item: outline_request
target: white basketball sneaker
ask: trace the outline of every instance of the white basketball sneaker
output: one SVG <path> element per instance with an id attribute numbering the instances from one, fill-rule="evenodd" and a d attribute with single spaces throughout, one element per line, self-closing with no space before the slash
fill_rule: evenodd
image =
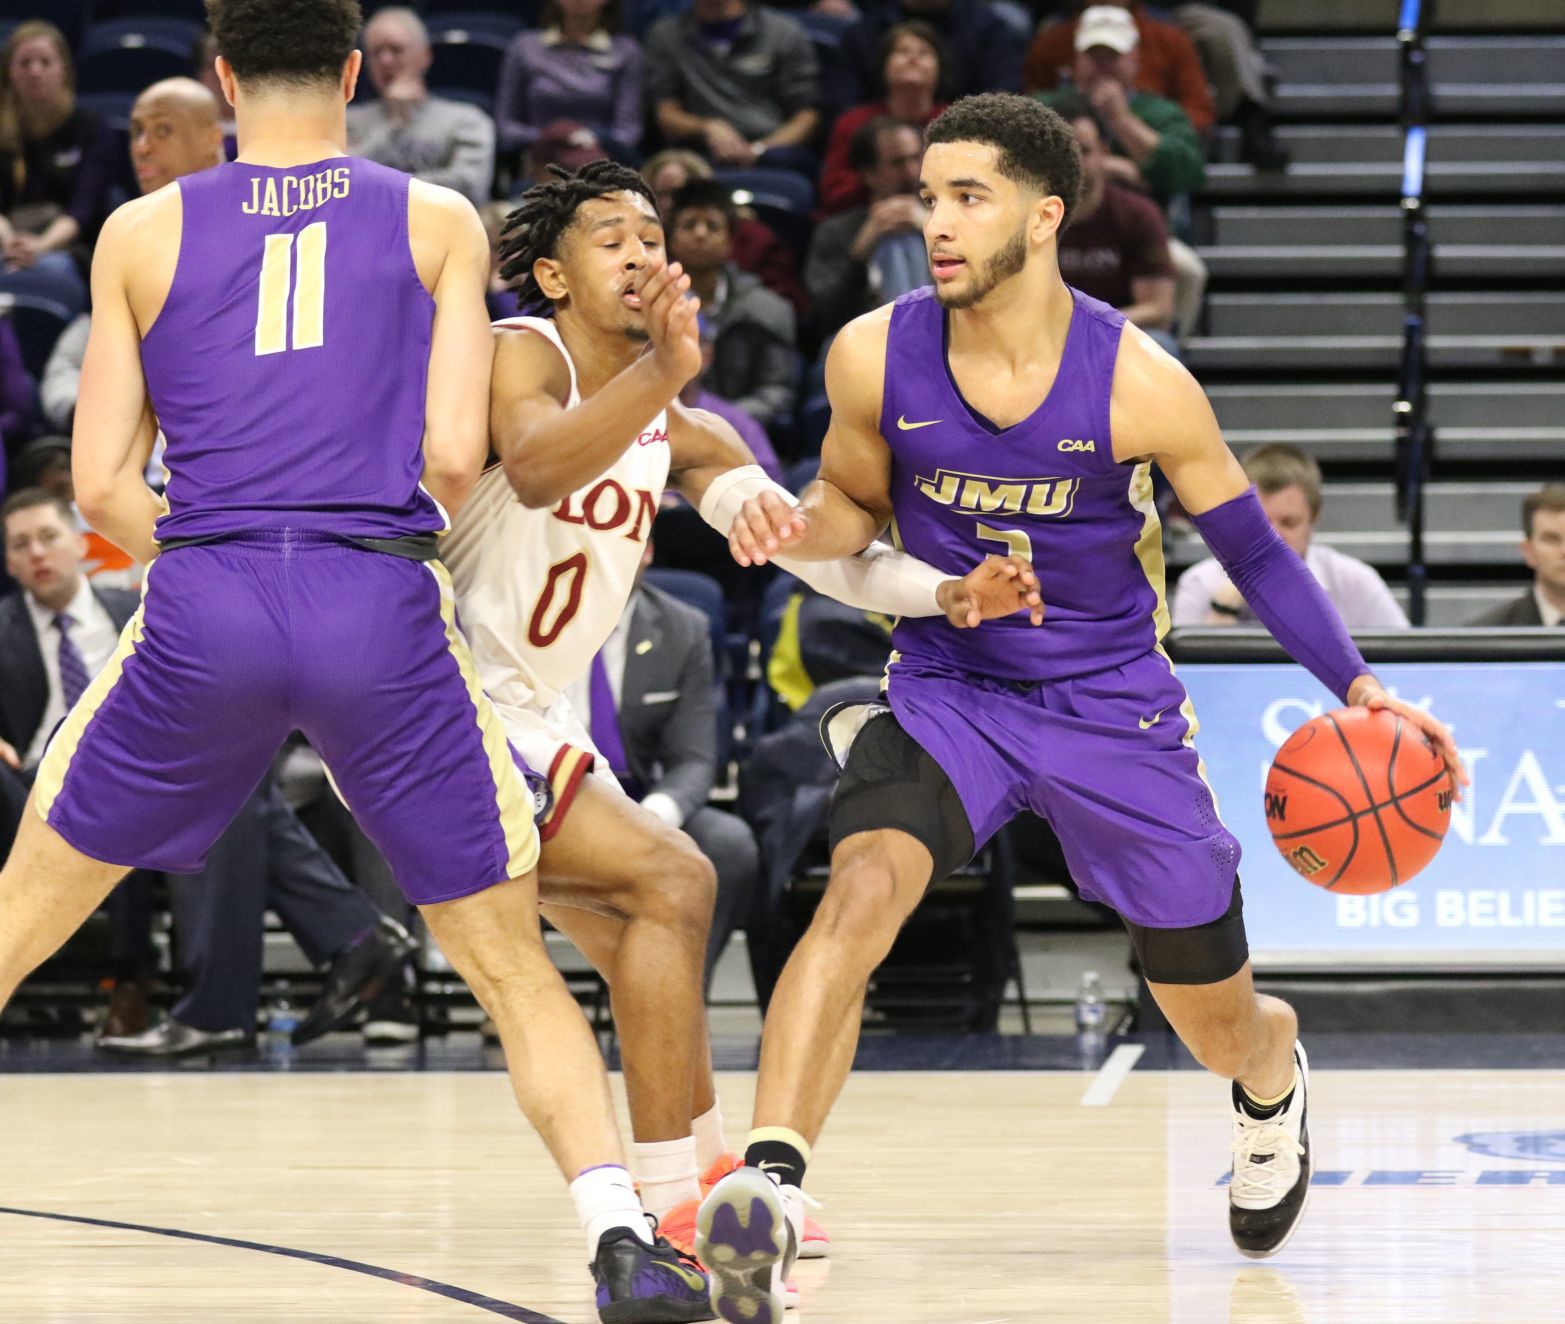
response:
<path id="1" fill-rule="evenodd" d="M 1234 1113 L 1232 1178 L 1229 1190 L 1231 1236 L 1238 1250 L 1248 1258 L 1263 1259 L 1281 1251 L 1293 1234 L 1307 1204 L 1311 1171 L 1311 1157 L 1307 1125 L 1308 1063 L 1302 1044 L 1295 1044 L 1296 1077 L 1292 1094 L 1286 1106 L 1274 1115 L 1260 1120 L 1247 1111 L 1241 1087 L 1235 1082 L 1232 1087 Z"/>
<path id="2" fill-rule="evenodd" d="M 802 1195 L 796 1188 L 781 1188 L 773 1178 L 755 1168 L 740 1167 L 721 1180 L 704 1199 L 697 1214 L 696 1254 L 711 1276 L 711 1306 L 720 1319 L 738 1324 L 780 1324 L 791 1302 L 788 1278 L 797 1255 L 804 1210 Z"/>

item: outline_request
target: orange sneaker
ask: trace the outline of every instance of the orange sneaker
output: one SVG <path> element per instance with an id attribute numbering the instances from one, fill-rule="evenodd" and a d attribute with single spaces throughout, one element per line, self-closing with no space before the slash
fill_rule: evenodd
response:
<path id="1" fill-rule="evenodd" d="M 818 1222 L 806 1215 L 798 1259 L 823 1259 L 829 1257 L 830 1239 Z M 743 1158 L 732 1152 L 726 1152 L 720 1156 L 700 1178 L 700 1186 L 703 1197 L 720 1181 L 731 1172 L 743 1166 Z M 681 1245 L 665 1227 L 665 1233 L 676 1246 Z M 694 1216 L 693 1211 L 690 1216 L 691 1236 L 693 1240 Z"/>

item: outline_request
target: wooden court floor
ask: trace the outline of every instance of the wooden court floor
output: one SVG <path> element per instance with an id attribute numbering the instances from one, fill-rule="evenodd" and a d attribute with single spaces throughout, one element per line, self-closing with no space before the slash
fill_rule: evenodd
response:
<path id="1" fill-rule="evenodd" d="M 801 1265 L 802 1324 L 1118 1324 L 1122 1321 L 1237 1324 L 1397 1321 L 1532 1324 L 1565 1319 L 1565 1071 L 1316 1071 L 1312 1120 L 1319 1180 L 1302 1228 L 1283 1255 L 1260 1266 L 1240 1259 L 1227 1241 L 1222 1188 L 1228 1141 L 1224 1087 L 1195 1073 L 1132 1072 L 1103 1105 L 1082 1104 L 1092 1076 L 1073 1073 L 864 1073 L 851 1080 L 810 1175 L 836 1250 L 830 1265 Z M 25 1324 L 133 1321 L 162 1324 L 226 1321 L 521 1321 L 579 1324 L 592 1320 L 584 1253 L 564 1189 L 514 1110 L 503 1074 L 214 1075 L 188 1071 L 163 1074 L 0 1077 L 0 1319 Z M 750 1077 L 723 1076 L 723 1103 L 733 1131 L 748 1114 Z"/>

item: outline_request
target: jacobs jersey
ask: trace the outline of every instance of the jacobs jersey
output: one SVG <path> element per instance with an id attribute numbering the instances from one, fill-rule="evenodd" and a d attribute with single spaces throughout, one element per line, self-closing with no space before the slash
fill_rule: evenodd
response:
<path id="1" fill-rule="evenodd" d="M 426 381 L 435 306 L 415 269 L 409 241 L 409 177 L 366 160 L 341 157 L 285 169 L 232 162 L 181 179 L 182 223 L 177 267 L 165 304 L 142 342 L 142 360 L 152 405 L 165 437 L 168 511 L 156 525 L 159 541 L 285 527 L 367 537 L 396 537 L 445 529 L 445 514 L 421 485 Z"/>
<path id="2" fill-rule="evenodd" d="M 1047 397 L 1027 419 L 1002 430 L 976 413 L 962 397 L 948 365 L 945 311 L 926 287 L 899 298 L 893 308 L 887 345 L 881 431 L 892 453 L 891 487 L 896 537 L 907 552 L 952 575 L 965 574 L 986 554 L 1017 553 L 1033 561 L 1047 613 L 1040 628 L 1020 614 L 957 632 L 938 617 L 901 620 L 892 641 L 903 660 L 1018 681 L 1039 681 L 1088 673 L 1124 664 L 1153 650 L 1167 628 L 1161 538 L 1149 463 L 1121 464 L 1114 459 L 1109 417 L 1114 368 L 1125 318 L 1109 306 L 1075 291 L 1071 323 L 1056 379 Z"/>
<path id="3" fill-rule="evenodd" d="M 529 509 L 517 499 L 500 467 L 488 469 L 459 513 L 440 551 L 457 589 L 460 622 L 476 660 L 485 690 L 501 704 L 514 707 L 549 707 L 572 682 L 587 673 L 594 656 L 612 633 L 632 593 L 644 550 L 670 472 L 667 415 L 661 412 L 639 436 L 627 437 L 625 450 L 606 472 L 550 509 Z M 519 316 L 496 325 L 526 328 L 549 339 L 563 355 L 570 374 L 569 408 L 581 402 L 575 367 L 552 319 Z"/>

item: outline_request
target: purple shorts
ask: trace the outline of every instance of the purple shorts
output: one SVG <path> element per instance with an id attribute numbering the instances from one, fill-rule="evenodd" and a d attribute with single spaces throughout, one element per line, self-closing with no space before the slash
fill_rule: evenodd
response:
<path id="1" fill-rule="evenodd" d="M 1231 903 L 1241 848 L 1223 825 L 1192 741 L 1197 725 L 1192 705 L 1165 655 L 1156 650 L 1120 667 L 1026 687 L 960 672 L 907 657 L 893 658 L 886 697 L 903 727 L 949 776 L 968 814 L 975 845 L 981 845 L 1014 816 L 1029 809 L 1048 821 L 1061 841 L 1070 871 L 1083 897 L 1105 903 L 1131 922 L 1155 929 L 1202 925 L 1223 915 Z"/>
<path id="2" fill-rule="evenodd" d="M 529 872 L 539 852 L 532 794 L 457 628 L 452 587 L 443 565 L 364 550 L 316 533 L 280 530 L 168 550 L 149 567 L 142 604 L 123 632 L 116 653 L 57 730 L 40 765 L 34 792 L 39 813 L 74 848 L 100 861 L 175 873 L 198 872 L 209 849 L 265 774 L 281 742 L 297 728 L 320 754 L 348 808 L 386 858 L 404 893 L 414 905 L 450 900 Z"/>

